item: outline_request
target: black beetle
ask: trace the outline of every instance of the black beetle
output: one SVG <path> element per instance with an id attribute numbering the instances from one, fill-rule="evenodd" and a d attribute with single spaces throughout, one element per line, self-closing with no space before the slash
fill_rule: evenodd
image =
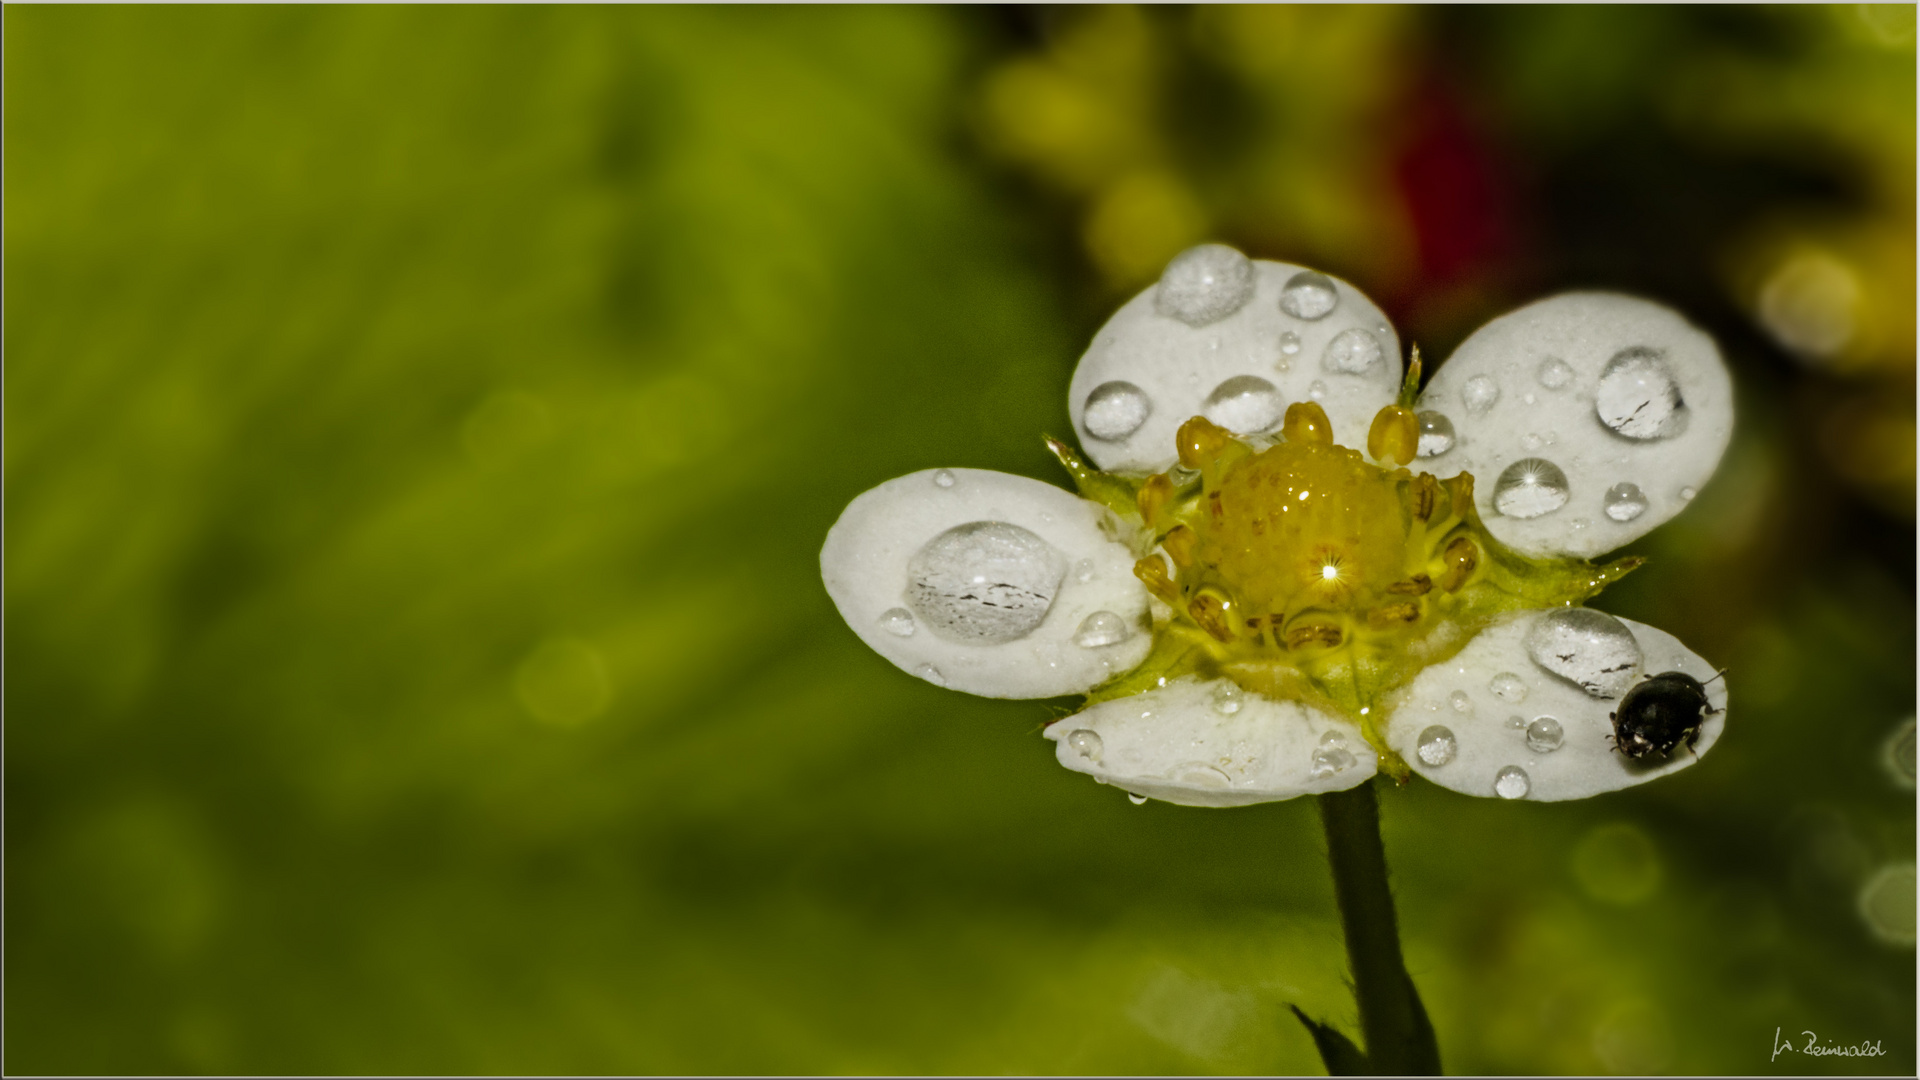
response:
<path id="1" fill-rule="evenodd" d="M 1683 741 L 1692 754 L 1705 718 L 1720 711 L 1711 707 L 1702 682 L 1682 672 L 1670 671 L 1647 677 L 1624 693 L 1616 712 L 1610 714 L 1614 728 L 1613 747 L 1632 761 L 1656 754 L 1666 758 Z"/>

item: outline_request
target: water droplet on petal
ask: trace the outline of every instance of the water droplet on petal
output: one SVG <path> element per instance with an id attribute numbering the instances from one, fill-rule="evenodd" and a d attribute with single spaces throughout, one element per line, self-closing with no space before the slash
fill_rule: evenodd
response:
<path id="1" fill-rule="evenodd" d="M 1002 522 L 973 522 L 949 529 L 924 545 L 908 564 L 908 603 L 913 612 L 940 637 L 963 643 L 1002 643 L 1023 638 L 1040 625 L 1054 601 L 1066 572 L 1066 560 L 1057 550 L 1029 530 Z"/>
<path id="2" fill-rule="evenodd" d="M 1355 761 L 1354 756 L 1342 746 L 1322 746 L 1312 754 L 1309 778 L 1321 779 L 1331 776 L 1352 766 Z"/>
<path id="3" fill-rule="evenodd" d="M 1453 732 L 1447 727 L 1440 725 L 1433 725 L 1424 729 L 1418 737 L 1417 754 L 1421 761 L 1429 766 L 1438 767 L 1446 764 L 1453 760 L 1457 752 L 1457 741 Z"/>
<path id="4" fill-rule="evenodd" d="M 1522 437 L 1522 448 L 1530 452 L 1535 451 L 1541 448 L 1544 444 L 1544 439 L 1538 433 L 1530 433 Z"/>
<path id="5" fill-rule="evenodd" d="M 1555 610 L 1539 617 L 1526 636 L 1526 648 L 1533 661 L 1545 670 L 1578 685 L 1592 697 L 1619 698 L 1632 684 L 1642 665 L 1642 651 L 1629 630 L 1615 617 L 1586 607 Z"/>
<path id="6" fill-rule="evenodd" d="M 1075 643 L 1084 648 L 1097 648 L 1125 641 L 1131 634 L 1125 619 L 1115 613 L 1103 610 L 1092 613 L 1080 625 L 1074 637 Z"/>
<path id="7" fill-rule="evenodd" d="M 933 483 L 940 488 L 952 488 L 956 482 L 956 477 L 949 469 L 939 469 L 932 476 Z"/>
<path id="8" fill-rule="evenodd" d="M 1468 694 L 1461 690 L 1455 690 L 1449 696 L 1449 705 L 1455 712 L 1471 716 L 1474 710 L 1474 706 Z"/>
<path id="9" fill-rule="evenodd" d="M 1418 430 L 1417 454 L 1423 458 L 1437 456 L 1450 450 L 1455 442 L 1455 429 L 1450 419 L 1438 411 L 1424 411 L 1417 414 Z"/>
<path id="10" fill-rule="evenodd" d="M 1510 765 L 1499 770 L 1494 781 L 1494 791 L 1500 798 L 1510 800 L 1524 798 L 1530 791 L 1530 779 L 1524 769 L 1517 766 Z"/>
<path id="11" fill-rule="evenodd" d="M 1149 801 L 1147 796 L 1129 793 L 1128 798 L 1133 805 L 1143 805 Z"/>
<path id="12" fill-rule="evenodd" d="M 1104 748 L 1104 741 L 1098 733 L 1088 729 L 1077 729 L 1068 734 L 1066 741 L 1069 747 L 1083 758 L 1095 763 L 1100 763 Z"/>
<path id="13" fill-rule="evenodd" d="M 1527 746 L 1536 753 L 1547 753 L 1558 749 L 1562 744 L 1564 733 L 1563 727 L 1555 718 L 1543 716 L 1535 719 L 1526 727 L 1525 738 Z"/>
<path id="14" fill-rule="evenodd" d="M 1511 715 L 1505 723 L 1508 728 L 1523 731 L 1528 724 L 1524 717 L 1517 715 Z"/>
<path id="15" fill-rule="evenodd" d="M 1515 462 L 1504 470 L 1496 482 L 1493 498 L 1494 507 L 1503 515 L 1519 519 L 1531 519 L 1556 510 L 1565 504 L 1569 498 L 1568 481 L 1563 471 L 1551 462 L 1540 458 L 1526 458 Z"/>
<path id="16" fill-rule="evenodd" d="M 1516 704 L 1524 701 L 1528 693 L 1528 687 L 1520 676 L 1511 672 L 1502 672 L 1494 676 L 1489 683 L 1489 690 L 1496 696 L 1505 701 Z"/>
<path id="17" fill-rule="evenodd" d="M 912 614 L 906 609 L 896 607 L 886 611 L 879 618 L 880 625 L 889 633 L 902 638 L 910 637 L 914 634 L 916 627 Z"/>
<path id="18" fill-rule="evenodd" d="M 1254 267 L 1247 257 L 1233 248 L 1217 244 L 1204 244 L 1187 250 L 1171 260 L 1160 279 L 1155 296 L 1156 310 L 1196 328 L 1224 319 L 1241 308 L 1254 292 Z"/>
<path id="19" fill-rule="evenodd" d="M 945 687 L 949 684 L 946 678 L 934 665 L 922 663 L 913 670 L 913 674 L 937 686 Z"/>
<path id="20" fill-rule="evenodd" d="M 1274 386 L 1266 380 L 1250 375 L 1241 375 L 1229 379 L 1220 384 L 1207 399 L 1202 408 L 1203 415 L 1212 422 L 1238 434 L 1252 434 L 1266 431 L 1279 422 L 1284 412 L 1284 401 Z"/>
<path id="21" fill-rule="evenodd" d="M 1336 335 L 1327 345 L 1322 356 L 1322 368 L 1331 373 L 1359 375 L 1364 374 L 1380 362 L 1384 353 L 1378 339 L 1365 329 L 1353 328 Z"/>
<path id="22" fill-rule="evenodd" d="M 1679 496 L 1684 501 L 1691 501 L 1697 494 L 1696 490 L 1692 487 L 1684 487 L 1680 489 Z"/>
<path id="23" fill-rule="evenodd" d="M 1212 706 L 1214 710 L 1222 715 L 1233 715 L 1239 712 L 1243 703 L 1243 693 L 1239 687 L 1229 682 L 1224 682 L 1215 687 L 1211 693 Z"/>
<path id="24" fill-rule="evenodd" d="M 1469 413 L 1478 415 L 1485 412 L 1495 404 L 1500 396 L 1500 387 L 1491 377 L 1480 375 L 1469 378 L 1462 389 L 1462 401 Z"/>
<path id="25" fill-rule="evenodd" d="M 1648 507 L 1648 501 L 1637 485 L 1626 482 L 1614 485 L 1606 491 L 1604 506 L 1606 515 L 1612 520 L 1618 522 L 1628 522 L 1640 516 Z"/>
<path id="26" fill-rule="evenodd" d="M 1635 347 L 1618 352 L 1601 372 L 1594 406 L 1598 417 L 1611 430 L 1627 438 L 1641 440 L 1669 438 L 1681 434 L 1686 428 L 1688 416 L 1677 382 L 1662 355 L 1651 348 Z"/>
<path id="27" fill-rule="evenodd" d="M 1145 423 L 1152 411 L 1151 401 L 1140 388 L 1130 382 L 1112 381 L 1098 386 L 1087 398 L 1083 415 L 1083 425 L 1091 436 L 1104 441 L 1118 441 L 1128 437 Z"/>
<path id="28" fill-rule="evenodd" d="M 1328 389 L 1325 383 L 1320 380 L 1314 380 L 1309 387 L 1309 398 L 1317 402 L 1325 399 L 1328 393 Z"/>
<path id="29" fill-rule="evenodd" d="M 1348 744 L 1344 733 L 1337 729 L 1330 729 L 1321 735 L 1319 742 L 1322 747 L 1344 747 Z"/>
<path id="30" fill-rule="evenodd" d="M 1076 580 L 1083 584 L 1090 582 L 1093 578 L 1095 573 L 1095 562 L 1090 558 L 1082 558 L 1075 565 L 1075 572 Z"/>
<path id="31" fill-rule="evenodd" d="M 1279 299 L 1279 305 L 1284 312 L 1294 317 L 1309 321 L 1321 319 L 1333 311 L 1338 303 L 1339 297 L 1333 281 L 1324 274 L 1308 270 L 1297 273 L 1290 278 L 1283 287 Z"/>
<path id="32" fill-rule="evenodd" d="M 1556 357 L 1551 357 L 1542 362 L 1537 370 L 1537 380 L 1544 387 L 1551 389 L 1559 389 L 1567 385 L 1574 378 L 1574 371 L 1566 362 Z"/>
<path id="33" fill-rule="evenodd" d="M 1198 762 L 1191 762 L 1182 765 L 1174 772 L 1177 782 L 1192 787 L 1207 789 L 1223 789 L 1229 787 L 1231 783 L 1230 778 L 1218 768 Z"/>
<path id="34" fill-rule="evenodd" d="M 1297 333 L 1290 331 L 1280 333 L 1279 340 L 1279 349 L 1283 357 L 1291 357 L 1298 354 L 1301 350 L 1301 339 Z"/>

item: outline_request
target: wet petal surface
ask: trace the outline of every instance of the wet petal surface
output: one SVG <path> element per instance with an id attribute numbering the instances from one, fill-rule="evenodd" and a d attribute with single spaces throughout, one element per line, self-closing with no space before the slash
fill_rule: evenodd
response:
<path id="1" fill-rule="evenodd" d="M 880 485 L 855 499 L 830 531 L 821 554 L 822 578 L 842 616 L 865 643 L 900 668 L 936 684 L 988 697 L 1033 698 L 1079 693 L 1137 665 L 1151 646 L 1146 592 L 1132 572 L 1133 556 L 1100 527 L 1108 512 L 1059 488 L 1032 479 L 983 470 L 944 469 L 919 472 Z"/>

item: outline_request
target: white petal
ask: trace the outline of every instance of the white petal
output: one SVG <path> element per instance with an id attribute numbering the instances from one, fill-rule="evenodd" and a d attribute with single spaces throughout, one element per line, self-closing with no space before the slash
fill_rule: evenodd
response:
<path id="1" fill-rule="evenodd" d="M 1031 479 L 981 469 L 921 471 L 883 484 L 856 497 L 830 531 L 821 554 L 822 579 L 844 619 L 870 647 L 904 670 L 941 685 L 988 697 L 1037 698 L 1079 693 L 1138 665 L 1152 646 L 1145 589 L 1132 572 L 1134 557 L 1101 529 L 1107 511 L 1059 488 Z M 996 526 L 984 531 L 963 528 L 985 523 Z"/>
<path id="2" fill-rule="evenodd" d="M 1449 416 L 1457 434 L 1452 450 L 1417 463 L 1443 477 L 1464 471 L 1474 474 L 1476 505 L 1489 531 L 1512 548 L 1534 555 L 1565 554 L 1589 558 L 1619 548 L 1677 514 L 1712 475 L 1730 439 L 1734 412 L 1730 377 L 1714 341 L 1671 309 L 1640 299 L 1611 293 L 1568 293 L 1532 304 L 1489 322 L 1466 340 L 1432 378 L 1419 407 Z M 1510 469 L 1517 483 L 1502 491 L 1502 478 Z M 1533 465 L 1528 461 L 1550 462 L 1560 473 Z"/>
<path id="3" fill-rule="evenodd" d="M 1177 257 L 1166 280 L 1134 297 L 1105 324 L 1078 365 L 1069 388 L 1069 412 L 1087 455 L 1104 470 L 1160 471 L 1176 461 L 1174 437 L 1180 423 L 1202 413 L 1241 435 L 1276 430 L 1289 403 L 1316 399 L 1328 414 L 1336 442 L 1362 448 L 1375 413 L 1393 401 L 1403 373 L 1399 340 L 1378 307 L 1347 282 L 1317 274 L 1288 295 L 1287 283 L 1310 270 L 1290 264 L 1253 260 L 1252 293 L 1229 314 L 1196 326 L 1178 316 L 1186 307 L 1160 302 L 1162 289 L 1182 262 Z M 1280 303 L 1289 295 L 1292 307 L 1312 319 L 1289 314 Z M 1234 282 L 1222 274 L 1223 289 Z"/>
<path id="4" fill-rule="evenodd" d="M 1350 788 L 1375 775 L 1377 758 L 1354 724 L 1293 702 L 1274 701 L 1239 689 L 1231 681 L 1185 679 L 1130 697 L 1103 702 L 1051 725 L 1044 734 L 1057 742 L 1056 758 L 1067 768 L 1089 774 L 1130 793 L 1189 806 L 1237 806 Z"/>
<path id="5" fill-rule="evenodd" d="M 1547 612 L 1523 612 L 1487 628 L 1450 661 L 1430 667 L 1417 676 L 1395 707 L 1387 733 L 1389 745 L 1418 773 L 1437 784 L 1470 795 L 1496 797 L 1502 771 L 1514 767 L 1525 773 L 1524 798 L 1545 802 L 1577 799 L 1638 784 L 1686 767 L 1708 751 L 1723 731 L 1727 698 L 1726 679 L 1667 632 L 1620 618 L 1638 646 L 1643 674 L 1681 671 L 1703 682 L 1714 713 L 1707 717 L 1692 753 L 1682 744 L 1667 758 L 1650 757 L 1633 762 L 1611 747 L 1612 714 L 1618 709 L 1620 698 L 1601 698 L 1534 662 L 1528 650 L 1527 634 Z M 1455 745 L 1450 759 L 1445 759 L 1436 727 L 1448 730 Z M 1531 727 L 1544 719 L 1559 724 L 1559 746 L 1549 749 L 1551 726 Z M 1521 785 L 1509 779 L 1505 797 L 1514 797 Z"/>

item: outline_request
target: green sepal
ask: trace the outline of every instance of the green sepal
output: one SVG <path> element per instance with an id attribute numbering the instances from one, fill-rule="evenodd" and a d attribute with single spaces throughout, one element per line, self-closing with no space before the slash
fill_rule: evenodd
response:
<path id="1" fill-rule="evenodd" d="M 1422 360 L 1417 343 L 1411 346 L 1411 354 L 1396 403 L 1400 407 L 1414 409 L 1419 396 L 1422 371 Z"/>
<path id="2" fill-rule="evenodd" d="M 1081 496 L 1105 507 L 1127 522 L 1140 523 L 1138 500 L 1139 489 L 1148 477 L 1144 474 L 1137 476 L 1103 472 L 1092 467 L 1080 457 L 1070 445 L 1052 436 L 1044 436 L 1046 445 L 1072 477 Z"/>
<path id="3" fill-rule="evenodd" d="M 1362 1076 L 1375 1074 L 1366 1055 L 1352 1040 L 1330 1025 L 1317 1022 L 1309 1017 L 1296 1005 L 1288 1005 L 1302 1025 L 1306 1027 L 1320 1055 L 1329 1076 Z"/>

